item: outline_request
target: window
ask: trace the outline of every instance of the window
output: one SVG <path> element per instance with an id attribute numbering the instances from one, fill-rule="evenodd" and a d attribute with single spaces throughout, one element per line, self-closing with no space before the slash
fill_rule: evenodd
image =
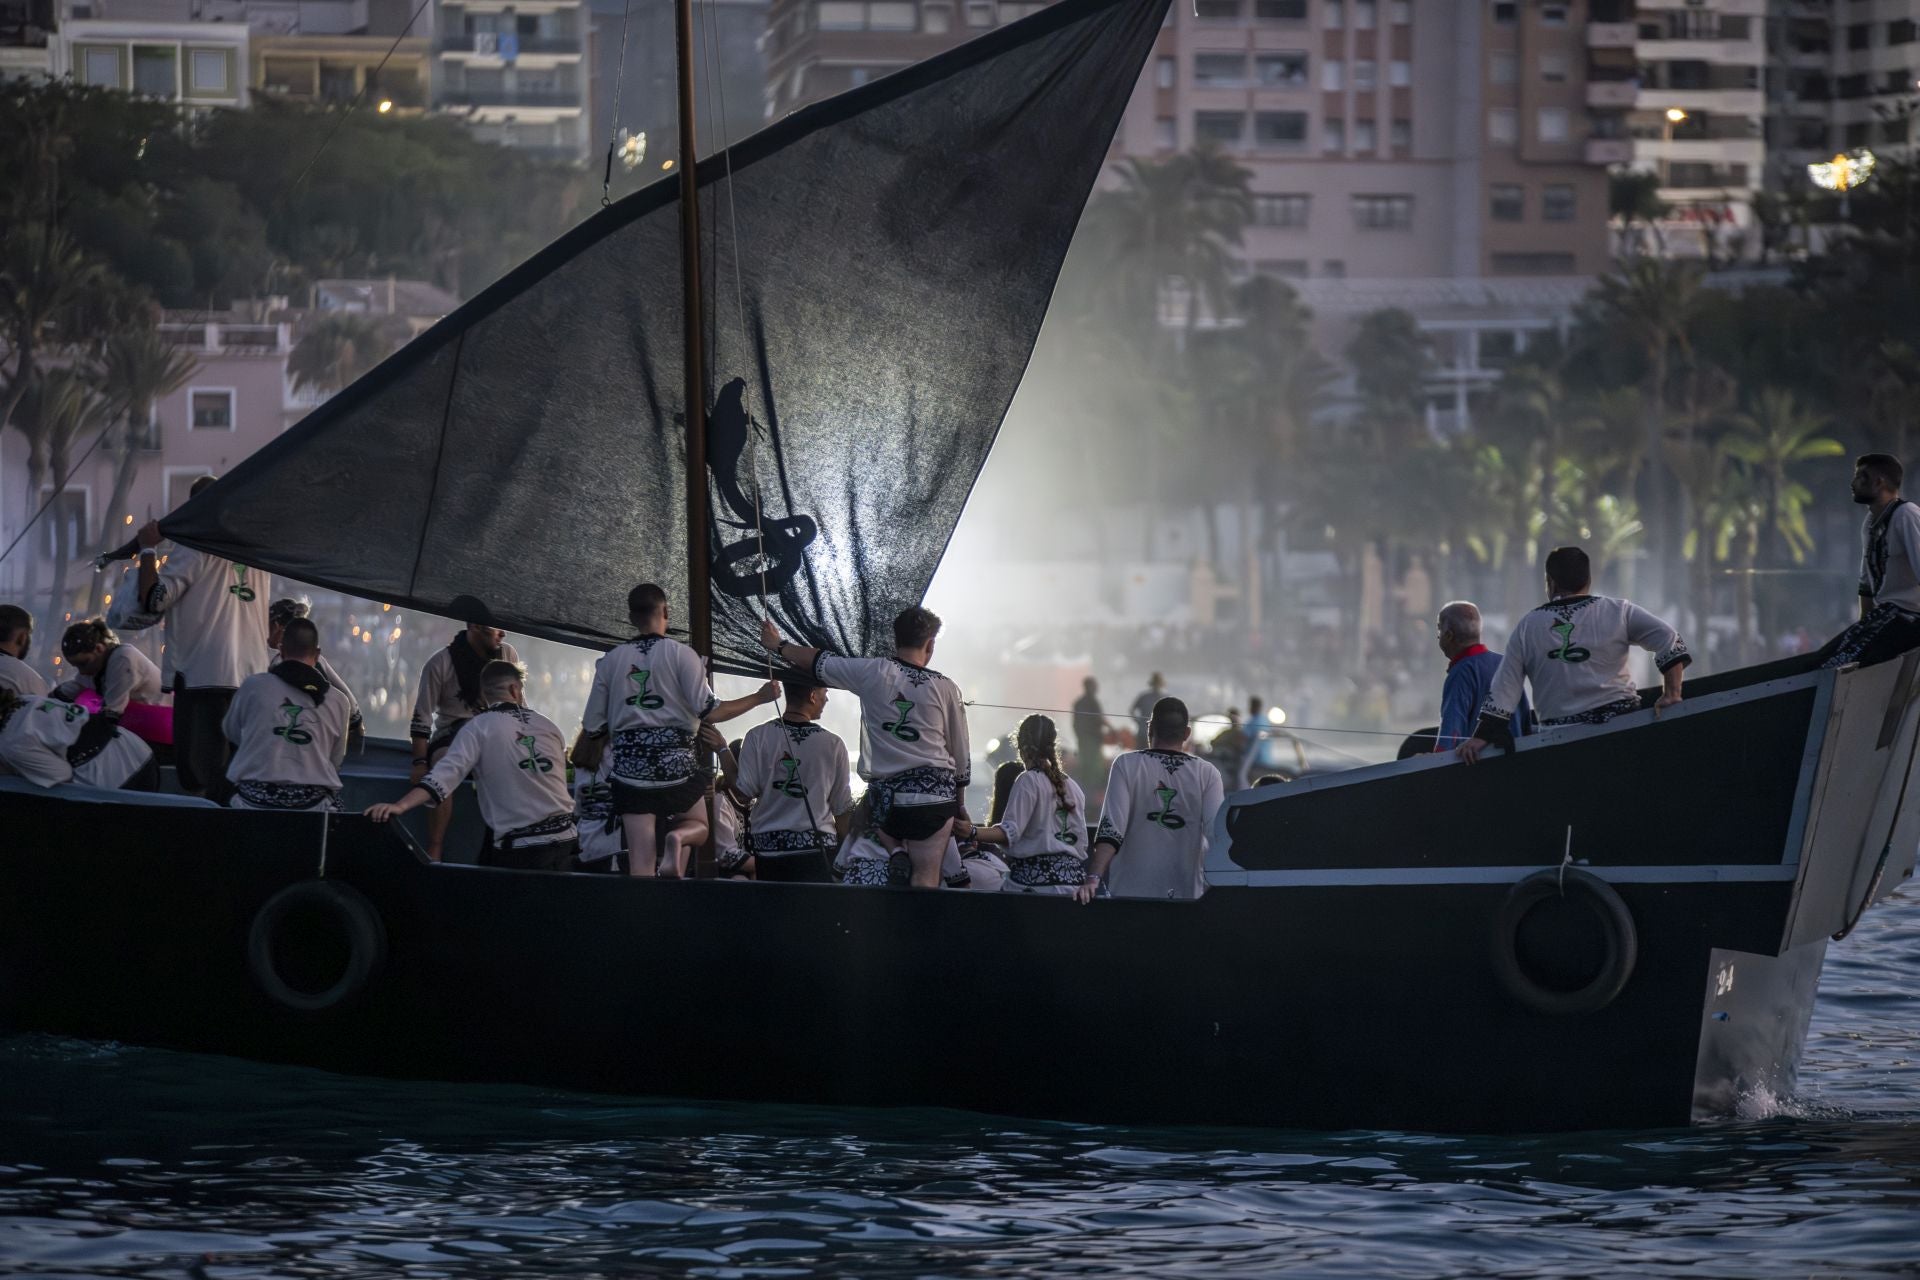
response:
<path id="1" fill-rule="evenodd" d="M 816 7 L 818 29 L 824 31 L 849 30 L 862 30 L 865 25 L 865 5 L 854 0 L 823 0 Z"/>
<path id="2" fill-rule="evenodd" d="M 1353 13 L 1355 29 L 1367 30 L 1374 29 L 1376 25 L 1376 5 L 1375 0 L 1355 0 Z"/>
<path id="3" fill-rule="evenodd" d="M 1513 25 L 1517 20 L 1518 5 L 1512 0 L 1495 0 L 1491 7 L 1492 21 L 1498 25 Z"/>
<path id="4" fill-rule="evenodd" d="M 994 24 L 994 6 L 991 0 L 968 0 L 965 11 L 966 22 L 969 27 L 988 27 Z"/>
<path id="5" fill-rule="evenodd" d="M 1306 0 L 1256 0 L 1255 14 L 1258 19 L 1264 21 L 1304 21 L 1306 17 Z"/>
<path id="6" fill-rule="evenodd" d="M 1889 23 L 1887 44 L 1892 45 L 1901 45 L 1914 42 L 1920 35 L 1920 28 L 1913 19 L 1899 19 Z"/>
<path id="7" fill-rule="evenodd" d="M 1296 149 L 1306 145 L 1308 117 L 1305 112 L 1260 111 L 1255 114 L 1255 145 L 1264 149 Z"/>
<path id="8" fill-rule="evenodd" d="M 1573 221 L 1576 215 L 1576 201 L 1575 188 L 1569 184 L 1546 184 L 1543 189 L 1542 200 L 1542 218 L 1547 221 Z"/>
<path id="9" fill-rule="evenodd" d="M 191 88 L 196 93 L 208 93 L 225 94 L 231 92 L 230 67 L 230 54 L 223 50 L 192 50 L 191 55 Z"/>
<path id="10" fill-rule="evenodd" d="M 163 506 L 166 511 L 173 511 L 187 500 L 192 484 L 201 477 L 214 474 L 210 470 L 200 467 L 166 467 L 163 476 Z"/>
<path id="11" fill-rule="evenodd" d="M 1240 19 L 1242 11 L 1241 0 L 1195 0 L 1195 13 L 1198 18 L 1205 21 L 1236 21 Z"/>
<path id="12" fill-rule="evenodd" d="M 1262 87 L 1305 88 L 1309 83 L 1309 58 L 1305 52 L 1259 53 L 1255 57 L 1256 80 Z"/>
<path id="13" fill-rule="evenodd" d="M 1518 126 L 1517 111 L 1512 108 L 1492 108 L 1488 114 L 1488 140 L 1494 143 L 1511 144 L 1518 141 Z"/>
<path id="14" fill-rule="evenodd" d="M 90 47 L 83 50 L 82 69 L 84 82 L 92 87 L 122 88 L 120 50 L 109 47 Z"/>
<path id="15" fill-rule="evenodd" d="M 1353 85 L 1356 90 L 1370 91 L 1376 87 L 1377 67 L 1373 60 L 1356 60 L 1353 69 Z"/>
<path id="16" fill-rule="evenodd" d="M 1492 83 L 1498 85 L 1509 85 L 1515 83 L 1517 76 L 1517 58 L 1515 54 L 1495 52 L 1491 55 L 1489 65 L 1489 78 Z"/>
<path id="17" fill-rule="evenodd" d="M 1744 41 L 1750 38 L 1752 18 L 1744 15 L 1721 15 L 1719 21 L 1719 35 L 1721 39 L 1731 41 Z"/>
<path id="18" fill-rule="evenodd" d="M 1345 261 L 1341 259 L 1324 259 L 1322 265 L 1321 276 L 1331 279 L 1344 279 L 1347 273 Z"/>
<path id="19" fill-rule="evenodd" d="M 1541 80 L 1547 83 L 1564 83 L 1568 80 L 1570 71 L 1570 59 L 1566 53 L 1542 53 L 1539 64 Z"/>
<path id="20" fill-rule="evenodd" d="M 1196 85 L 1208 87 L 1230 87 L 1244 84 L 1246 77 L 1246 55 L 1239 53 L 1216 53 L 1195 53 L 1193 61 L 1193 71 Z"/>
<path id="21" fill-rule="evenodd" d="M 1388 83 L 1392 88 L 1409 87 L 1411 82 L 1410 69 L 1410 63 L 1403 60 L 1394 60 L 1389 63 Z"/>
<path id="22" fill-rule="evenodd" d="M 1491 255 L 1492 271 L 1497 275 L 1575 275 L 1575 256 L 1571 253 L 1561 252 L 1507 253 L 1496 252 Z M 1493 362 L 1486 340 L 1494 336 L 1490 333 L 1482 335 L 1481 355 L 1483 364 Z"/>
<path id="23" fill-rule="evenodd" d="M 1161 116 L 1155 120 L 1155 144 L 1158 149 L 1168 151 L 1177 149 L 1177 123 L 1174 117 Z"/>
<path id="24" fill-rule="evenodd" d="M 1409 229 L 1412 224 L 1412 207 L 1413 199 L 1411 195 L 1394 194 L 1390 195 L 1355 195 L 1352 200 L 1356 228 L 1365 230 L 1378 229 Z"/>
<path id="25" fill-rule="evenodd" d="M 1403 119 L 1394 119 L 1390 125 L 1389 137 L 1391 148 L 1396 151 L 1407 150 L 1411 145 L 1411 125 L 1409 120 Z"/>
<path id="26" fill-rule="evenodd" d="M 1537 137 L 1541 142 L 1554 143 L 1566 142 L 1570 139 L 1571 117 L 1568 108 L 1540 108 L 1537 115 Z"/>
<path id="27" fill-rule="evenodd" d="M 1853 50 L 1864 50 L 1871 47 L 1871 36 L 1872 28 L 1871 24 L 1862 23 L 1849 26 L 1848 31 L 1848 49 Z"/>
<path id="28" fill-rule="evenodd" d="M 1155 82 L 1158 89 L 1172 89 L 1176 86 L 1177 76 L 1177 59 L 1170 56 L 1161 56 L 1156 59 Z"/>
<path id="29" fill-rule="evenodd" d="M 1321 87 L 1323 91 L 1336 92 L 1344 89 L 1344 63 L 1338 59 L 1323 59 L 1322 66 Z"/>
<path id="30" fill-rule="evenodd" d="M 1307 194 L 1255 194 L 1253 198 L 1253 223 L 1258 226 L 1294 229 L 1305 229 L 1309 224 L 1311 196 Z"/>
<path id="31" fill-rule="evenodd" d="M 918 16 L 915 5 L 908 0 L 876 0 L 868 6 L 868 29 L 879 31 L 915 31 L 918 27 Z"/>
<path id="32" fill-rule="evenodd" d="M 1541 23 L 1547 26 L 1567 26 L 1569 6 L 1565 4 L 1542 4 L 1540 13 Z"/>
<path id="33" fill-rule="evenodd" d="M 234 392 L 230 389 L 196 389 L 190 392 L 191 427 L 195 429 L 209 429 L 232 430 L 234 426 Z"/>
<path id="34" fill-rule="evenodd" d="M 1323 150 L 1328 153 L 1345 153 L 1345 138 L 1344 121 L 1339 118 L 1328 118 L 1323 123 Z"/>
<path id="35" fill-rule="evenodd" d="M 77 558 L 86 544 L 89 521 L 89 492 L 85 487 L 68 485 L 55 500 L 54 491 L 51 487 L 41 489 L 41 504 L 47 507 L 41 519 L 41 555 L 51 559 L 63 554 L 70 559 Z"/>
<path id="36" fill-rule="evenodd" d="M 1516 222 L 1524 220 L 1524 187 L 1518 184 L 1494 184 L 1490 187 L 1489 216 L 1493 221 Z"/>
<path id="37" fill-rule="evenodd" d="M 1242 112 L 1202 111 L 1195 114 L 1194 123 L 1196 142 L 1210 142 L 1231 147 L 1240 145 L 1243 139 L 1246 115 Z"/>
<path id="38" fill-rule="evenodd" d="M 1389 0 L 1388 10 L 1389 22 L 1395 25 L 1406 25 L 1411 23 L 1412 17 L 1412 11 L 1411 0 Z"/>
<path id="39" fill-rule="evenodd" d="M 1844 138 L 1845 145 L 1850 148 L 1866 146 L 1870 140 L 1870 125 L 1864 121 L 1846 124 Z M 1712 185 L 1711 180 L 1693 182 L 1687 185 L 1700 186 Z M 1709 166 L 1699 166 L 1702 171 L 1709 171 Z M 1674 168 L 1681 168 L 1677 163 Z"/>
<path id="40" fill-rule="evenodd" d="M 1328 29 L 1339 29 L 1344 27 L 1344 8 L 1342 0 L 1325 0 L 1323 7 L 1323 26 Z"/>
<path id="41" fill-rule="evenodd" d="M 1355 121 L 1354 136 L 1354 151 L 1364 154 L 1376 152 L 1377 146 L 1377 131 L 1375 122 L 1370 119 L 1361 119 Z"/>
<path id="42" fill-rule="evenodd" d="M 952 16 L 951 9 L 945 5 L 927 5 L 922 12 L 923 29 L 928 33 L 945 34 L 951 30 Z"/>
<path id="43" fill-rule="evenodd" d="M 1509 330 L 1487 330 L 1477 333 L 1477 353 L 1479 365 L 1497 367 L 1507 364 L 1519 355 L 1521 348 L 1518 334 Z M 1524 255 L 1505 255 L 1495 254 L 1496 260 L 1502 257 L 1512 258 Z"/>
<path id="44" fill-rule="evenodd" d="M 177 95 L 176 55 L 172 49 L 134 47 L 132 54 L 133 89 L 135 93 L 158 97 L 172 98 Z"/>

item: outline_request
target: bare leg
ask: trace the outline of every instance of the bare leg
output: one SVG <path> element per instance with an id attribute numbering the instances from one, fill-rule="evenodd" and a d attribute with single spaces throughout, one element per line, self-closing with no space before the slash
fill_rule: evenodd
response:
<path id="1" fill-rule="evenodd" d="M 623 814 L 621 818 L 627 844 L 629 876 L 653 878 L 656 873 L 655 836 L 657 819 L 652 815 L 639 814 Z"/>
<path id="2" fill-rule="evenodd" d="M 935 835 L 923 839 L 900 842 L 907 852 L 912 864 L 911 885 L 917 888 L 940 888 L 942 883 L 941 868 L 953 825 L 950 819 Z"/>
<path id="3" fill-rule="evenodd" d="M 673 827 L 667 832 L 663 860 L 663 875 L 685 878 L 687 873 L 687 862 L 691 852 L 706 842 L 708 830 L 705 820 L 695 811 L 677 818 Z"/>

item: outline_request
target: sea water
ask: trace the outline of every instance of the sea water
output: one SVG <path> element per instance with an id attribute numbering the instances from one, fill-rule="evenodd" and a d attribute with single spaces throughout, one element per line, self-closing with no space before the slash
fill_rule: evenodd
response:
<path id="1" fill-rule="evenodd" d="M 526 1089 L 383 1082 L 116 1045 L 27 1036 L 0 1041 L 0 1273 L 41 1276 L 1011 1276 L 1173 1275 L 1830 1277 L 1920 1273 L 1920 893 L 1909 887 L 1831 949 L 1797 1094 L 1749 1100 L 1743 1118 L 1688 1129 L 1498 1138 L 1397 1133 L 1135 1128 L 1025 1122 L 962 1113 L 645 1102 Z"/>

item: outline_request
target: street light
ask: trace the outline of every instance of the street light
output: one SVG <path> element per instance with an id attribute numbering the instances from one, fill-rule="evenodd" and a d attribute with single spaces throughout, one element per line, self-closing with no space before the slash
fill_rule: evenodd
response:
<path id="1" fill-rule="evenodd" d="M 1836 154 L 1831 161 L 1810 163 L 1807 167 L 1809 178 L 1819 188 L 1840 193 L 1840 218 L 1843 224 L 1849 220 L 1849 193 L 1870 181 L 1876 165 L 1876 158 L 1870 150 L 1856 149 L 1848 152 Z"/>
<path id="2" fill-rule="evenodd" d="M 383 115 L 390 113 L 392 111 L 394 104 L 390 98 L 382 98 L 377 105 L 377 112 Z"/>
<path id="3" fill-rule="evenodd" d="M 1669 107 L 1664 114 L 1665 123 L 1663 133 L 1663 142 L 1666 149 L 1670 151 L 1675 127 L 1689 118 L 1686 111 L 1677 107 Z M 1663 153 L 1661 161 L 1662 169 L 1661 177 L 1663 186 L 1671 186 L 1670 176 L 1671 158 L 1670 154 Z"/>

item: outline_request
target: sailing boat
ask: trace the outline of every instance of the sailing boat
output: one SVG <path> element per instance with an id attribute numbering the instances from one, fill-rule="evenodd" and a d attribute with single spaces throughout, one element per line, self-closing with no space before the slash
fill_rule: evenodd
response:
<path id="1" fill-rule="evenodd" d="M 946 1106 L 1056 1118 L 1498 1131 L 1680 1124 L 1792 1086 L 1826 942 L 1911 874 L 1920 820 L 1904 803 L 1920 739 L 1920 657 L 1831 672 L 1795 660 L 1692 683 L 1685 706 L 1524 740 L 1515 753 L 1468 771 L 1434 756 L 1231 795 L 1214 821 L 1202 898 L 1074 904 L 1030 896 L 570 876 L 430 864 L 400 830 L 356 816 L 226 811 L 189 799 L 0 784 L 0 1011 L 13 1025 L 390 1076 L 501 1081 L 661 1095 Z M 813 645 L 872 653 L 891 614 L 921 597 L 1018 382 L 1074 226 L 1161 21 L 1167 0 L 1067 0 L 949 53 L 805 111 L 597 215 L 458 311 L 166 521 L 168 537 L 312 584 L 581 644 L 617 640 L 627 585 L 692 569 L 682 617 L 711 592 L 713 668 L 752 674 L 759 609 Z M 398 764 L 348 777 L 349 805 L 393 796 Z M 695 199 L 725 218 L 702 294 Z M 673 289 L 662 263 L 692 265 Z"/>

